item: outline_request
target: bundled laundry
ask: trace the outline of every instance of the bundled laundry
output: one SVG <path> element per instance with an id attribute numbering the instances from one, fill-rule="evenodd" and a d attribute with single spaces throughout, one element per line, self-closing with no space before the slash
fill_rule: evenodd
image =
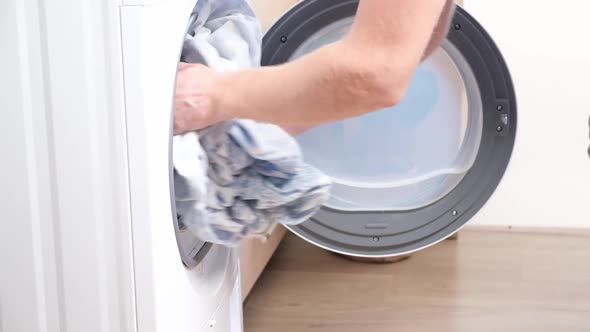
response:
<path id="1" fill-rule="evenodd" d="M 231 246 L 238 245 L 242 239 L 267 232 L 275 223 L 295 225 L 303 222 L 312 216 L 328 199 L 331 182 L 329 178 L 314 167 L 305 163 L 300 149 L 295 139 L 278 126 L 244 119 L 238 119 L 219 123 L 200 130 L 175 136 L 173 142 L 174 181 L 177 213 L 180 222 L 203 241 Z M 260 26 L 247 0 L 200 0 L 193 11 L 183 47 L 181 62 L 200 63 L 219 71 L 237 70 L 243 68 L 259 66 L 262 36 Z"/>

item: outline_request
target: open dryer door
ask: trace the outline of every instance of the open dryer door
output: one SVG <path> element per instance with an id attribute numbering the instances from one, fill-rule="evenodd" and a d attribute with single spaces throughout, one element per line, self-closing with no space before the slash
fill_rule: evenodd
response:
<path id="1" fill-rule="evenodd" d="M 447 38 L 438 50 L 419 67 L 403 101 L 395 107 L 315 128 L 297 137 L 308 162 L 332 177 L 334 183 L 330 200 L 313 218 L 300 225 L 288 229 L 313 244 L 332 251 L 353 256 L 378 257 L 406 254 L 432 245 L 454 234 L 484 206 L 501 180 L 510 159 L 516 135 L 516 106 L 515 95 L 509 72 L 501 54 L 488 34 L 466 11 L 458 6 Z M 305 0 L 293 7 L 272 26 L 264 38 L 262 65 L 273 65 L 287 62 L 343 37 L 353 21 L 359 0 Z"/>

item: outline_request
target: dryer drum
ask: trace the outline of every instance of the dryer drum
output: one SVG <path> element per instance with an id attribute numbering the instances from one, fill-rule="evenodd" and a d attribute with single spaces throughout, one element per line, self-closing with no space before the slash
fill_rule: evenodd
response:
<path id="1" fill-rule="evenodd" d="M 403 101 L 395 107 L 315 128 L 297 137 L 308 161 L 332 177 L 334 184 L 330 200 L 314 217 L 301 225 L 288 227 L 291 231 L 313 244 L 338 253 L 364 257 L 384 257 L 405 254 L 428 247 L 454 234 L 484 206 L 495 190 L 507 168 L 515 140 L 517 115 L 515 93 L 508 69 L 498 48 L 480 24 L 463 9 L 458 6 L 448 36 L 439 49 L 419 67 Z M 352 24 L 359 0 L 308 0 L 300 2 L 277 21 L 264 37 L 262 65 L 274 65 L 290 61 L 341 38 Z"/>

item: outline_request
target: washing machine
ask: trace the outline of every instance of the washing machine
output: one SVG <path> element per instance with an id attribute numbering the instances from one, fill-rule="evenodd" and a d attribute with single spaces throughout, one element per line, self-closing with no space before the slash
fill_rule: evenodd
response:
<path id="1" fill-rule="evenodd" d="M 240 283 L 237 249 L 202 243 L 177 222 L 174 203 L 171 158 L 173 100 L 176 70 L 190 14 L 195 6 L 195 0 L 31 1 L 7 0 L 0 7 L 0 111 L 0 152 L 2 156 L 0 195 L 0 241 L 2 264 L 0 276 L 0 331 L 23 332 L 46 331 L 98 331 L 105 332 L 192 331 L 242 331 Z"/>

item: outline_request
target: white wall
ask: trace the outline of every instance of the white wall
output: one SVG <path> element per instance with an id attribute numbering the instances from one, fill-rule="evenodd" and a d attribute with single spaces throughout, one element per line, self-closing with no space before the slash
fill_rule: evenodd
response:
<path id="1" fill-rule="evenodd" d="M 513 75 L 519 108 L 518 140 L 510 167 L 502 184 L 486 209 L 473 221 L 477 224 L 567 228 L 572 227 L 590 228 L 590 160 L 585 152 L 589 144 L 588 131 L 588 119 L 590 112 L 590 0 L 539 1 L 490 0 L 465 0 L 465 7 L 490 33 L 502 51 Z"/>

